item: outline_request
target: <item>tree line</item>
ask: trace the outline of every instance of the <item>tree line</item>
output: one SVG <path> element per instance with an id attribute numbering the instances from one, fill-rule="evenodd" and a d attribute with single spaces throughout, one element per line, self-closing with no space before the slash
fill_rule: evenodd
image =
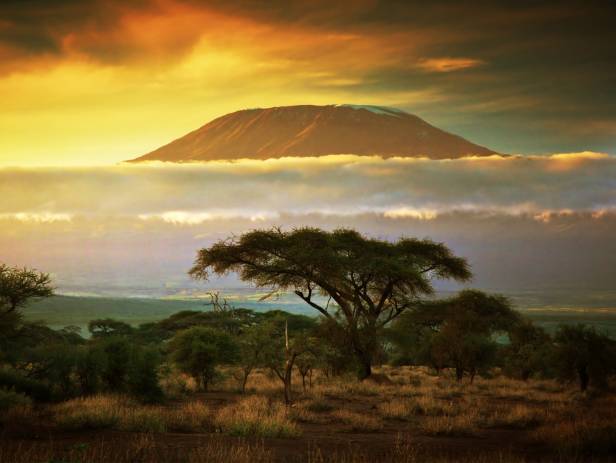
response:
<path id="1" fill-rule="evenodd" d="M 259 312 L 233 307 L 212 294 L 211 311 L 182 311 L 163 320 L 134 327 L 114 319 L 91 320 L 87 340 L 73 326 L 58 330 L 23 320 L 22 309 L 30 300 L 53 295 L 50 276 L 33 270 L 0 265 L 0 404 L 14 400 L 55 400 L 104 391 L 129 393 L 149 402 L 163 399 L 159 378 L 170 367 L 192 376 L 200 389 L 206 390 L 224 374 L 235 376 L 240 391 L 245 391 L 250 375 L 261 367 L 280 380 L 286 402 L 291 402 L 293 370 L 299 374 L 304 388 L 310 387 L 315 369 L 327 376 L 355 373 L 360 381 L 371 376 L 373 364 L 426 365 L 439 372 L 452 371 L 458 380 L 489 374 L 497 367 L 514 378 L 551 377 L 577 381 L 582 391 L 589 387 L 606 388 L 610 377 L 616 373 L 615 341 L 587 326 L 561 326 L 553 336 L 519 316 L 505 297 L 467 289 L 448 299 L 435 299 L 433 284 L 438 278 L 466 281 L 472 276 L 466 260 L 453 254 L 444 244 L 404 237 L 395 243 L 366 237 L 352 230 L 325 231 L 309 227 L 288 231 L 259 229 L 200 250 L 190 274 L 198 280 L 235 271 L 243 280 L 275 293 L 289 290 L 315 310 L 316 318 L 279 311 Z"/>

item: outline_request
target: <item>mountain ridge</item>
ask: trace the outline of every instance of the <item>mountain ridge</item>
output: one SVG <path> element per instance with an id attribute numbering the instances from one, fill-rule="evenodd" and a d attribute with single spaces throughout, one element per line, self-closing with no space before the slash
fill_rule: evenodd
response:
<path id="1" fill-rule="evenodd" d="M 434 127 L 419 117 L 396 108 L 381 106 L 344 104 L 346 105 L 303 105 L 246 109 L 226 114 L 211 121 L 199 128 L 151 152 L 133 159 L 128 162 L 158 161 L 177 162 L 249 159 L 263 160 L 273 158 L 319 156 L 337 154 L 376 155 L 386 157 L 418 157 L 423 156 L 435 159 L 457 158 L 470 155 L 485 156 L 499 153 L 490 149 L 473 143 L 461 137 Z"/>

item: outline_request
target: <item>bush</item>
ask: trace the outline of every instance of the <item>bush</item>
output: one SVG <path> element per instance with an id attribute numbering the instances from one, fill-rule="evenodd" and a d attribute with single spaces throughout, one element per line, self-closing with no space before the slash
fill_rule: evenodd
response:
<path id="1" fill-rule="evenodd" d="M 14 407 L 21 406 L 31 406 L 31 399 L 23 394 L 16 392 L 12 390 L 0 389 L 0 412 L 4 412 Z"/>
<path id="2" fill-rule="evenodd" d="M 136 350 L 132 353 L 131 364 L 128 374 L 128 385 L 130 393 L 141 401 L 147 403 L 153 403 L 161 401 L 164 395 L 159 383 L 158 374 L 158 369 L 161 363 L 161 359 L 159 353 L 153 349 L 146 349 L 142 348 Z"/>
<path id="3" fill-rule="evenodd" d="M 215 418 L 215 424 L 221 431 L 234 436 L 282 437 L 296 437 L 300 435 L 300 431 L 296 424 L 290 420 L 283 405 L 278 403 L 269 403 L 267 399 L 263 397 L 252 396 L 232 405 L 227 406 L 221 409 Z"/>
<path id="4" fill-rule="evenodd" d="M 195 380 L 198 387 L 207 391 L 209 385 L 213 382 L 217 375 L 216 368 L 221 365 L 234 363 L 237 359 L 239 352 L 236 342 L 225 332 L 202 326 L 196 326 L 175 334 L 169 345 L 172 359 L 180 370 L 192 376 Z"/>
<path id="5" fill-rule="evenodd" d="M 71 430 L 86 429 L 100 429 L 116 427 L 120 419 L 121 412 L 127 405 L 127 399 L 119 396 L 106 396 L 100 395 L 90 397 L 73 399 L 63 403 L 55 407 L 55 419 L 59 426 L 65 429 Z"/>
<path id="6" fill-rule="evenodd" d="M 211 429 L 209 410 L 202 402 L 190 402 L 173 409 L 157 406 L 141 405 L 125 396 L 113 395 L 98 395 L 89 397 L 73 399 L 58 405 L 54 407 L 54 419 L 60 427 L 68 430 L 89 429 L 113 429 L 126 431 L 149 432 L 165 432 L 169 430 L 184 432 L 197 432 Z"/>
<path id="7" fill-rule="evenodd" d="M 52 394 L 50 387 L 43 382 L 31 379 L 24 376 L 15 370 L 7 369 L 0 369 L 0 388 L 11 390 L 26 395 L 35 401 L 45 402 L 51 400 Z"/>
<path id="8" fill-rule="evenodd" d="M 114 392 L 123 392 L 126 390 L 128 374 L 130 367 L 131 347 L 129 342 L 124 338 L 120 337 L 111 336 L 100 341 L 100 347 L 104 353 L 106 359 L 105 363 L 105 367 L 101 375 L 107 389 Z"/>
<path id="9" fill-rule="evenodd" d="M 76 373 L 79 389 L 82 394 L 92 394 L 100 391 L 102 384 L 101 373 L 107 369 L 107 358 L 103 350 L 95 346 L 80 346 L 76 352 Z"/>

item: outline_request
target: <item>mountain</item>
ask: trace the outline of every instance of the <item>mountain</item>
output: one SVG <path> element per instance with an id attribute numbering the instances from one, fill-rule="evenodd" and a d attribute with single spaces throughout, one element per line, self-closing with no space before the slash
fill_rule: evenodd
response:
<path id="1" fill-rule="evenodd" d="M 385 157 L 400 156 L 404 157 L 425 156 L 435 159 L 454 158 L 470 155 L 484 156 L 494 154 L 493 150 L 474 144 L 460 137 L 438 129 L 416 116 L 397 109 L 377 106 L 339 105 L 316 106 L 302 105 L 294 106 L 242 110 L 217 118 L 198 129 L 164 146 L 131 161 L 135 162 L 155 160 L 173 162 L 224 160 L 247 158 L 264 159 L 291 156 L 302 157 L 335 154 L 378 155 Z"/>

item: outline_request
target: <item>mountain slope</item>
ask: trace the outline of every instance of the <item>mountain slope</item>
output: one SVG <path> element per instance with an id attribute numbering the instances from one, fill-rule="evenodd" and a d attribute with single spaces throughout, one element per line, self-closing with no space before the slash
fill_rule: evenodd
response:
<path id="1" fill-rule="evenodd" d="M 489 155 L 495 152 L 432 126 L 418 117 L 397 109 L 373 106 L 338 105 L 318 106 L 302 105 L 261 109 L 248 109 L 228 114 L 212 121 L 200 128 L 156 150 L 137 158 L 133 162 L 156 160 L 174 162 L 225 160 L 246 158 L 263 159 L 291 156 L 303 157 L 336 154 L 379 155 L 386 157 L 399 156 L 425 156 L 436 159 L 461 157 L 467 155 Z"/>

